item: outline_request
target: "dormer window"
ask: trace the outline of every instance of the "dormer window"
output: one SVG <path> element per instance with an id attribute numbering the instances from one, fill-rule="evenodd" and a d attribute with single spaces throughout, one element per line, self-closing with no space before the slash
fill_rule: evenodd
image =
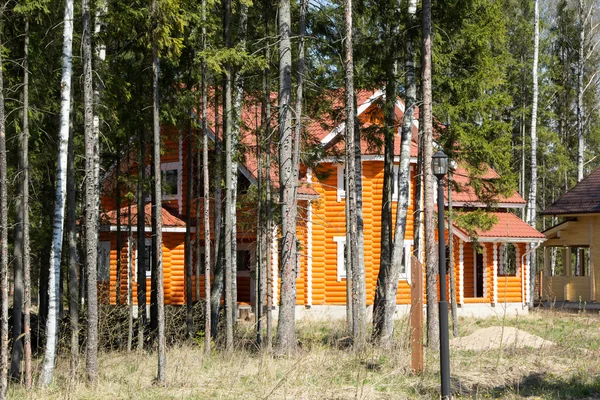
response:
<path id="1" fill-rule="evenodd" d="M 163 200 L 170 200 L 179 199 L 181 195 L 182 191 L 181 168 L 181 163 L 177 162 L 172 163 L 163 163 L 161 164 L 163 196 Z"/>

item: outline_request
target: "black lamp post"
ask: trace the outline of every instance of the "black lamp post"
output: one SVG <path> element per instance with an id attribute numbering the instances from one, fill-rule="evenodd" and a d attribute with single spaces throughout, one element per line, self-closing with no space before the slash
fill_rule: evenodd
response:
<path id="1" fill-rule="evenodd" d="M 438 236 L 439 248 L 438 252 L 439 256 L 440 294 L 439 307 L 440 347 L 441 385 L 441 399 L 450 399 L 450 372 L 449 349 L 449 340 L 448 307 L 446 281 L 446 260 L 445 237 L 444 198 L 443 178 L 448 173 L 448 158 L 440 149 L 432 156 L 432 170 L 438 181 Z"/>

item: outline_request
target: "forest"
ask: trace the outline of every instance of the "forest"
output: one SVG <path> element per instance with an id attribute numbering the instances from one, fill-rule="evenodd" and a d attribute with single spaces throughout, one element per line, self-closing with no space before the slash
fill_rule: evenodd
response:
<path id="1" fill-rule="evenodd" d="M 469 174 L 476 191 L 488 165 L 500 175 L 491 191 L 505 194 L 515 189 L 528 203 L 517 215 L 541 232 L 558 221 L 539 214 L 600 164 L 600 114 L 599 4 L 592 0 L 367 0 L 351 1 L 151 0 L 147 2 L 114 0 L 19 0 L 2 3 L 0 19 L 0 398 L 6 398 L 9 386 L 51 386 L 57 356 L 69 357 L 72 369 L 84 364 L 86 380 L 93 384 L 99 377 L 98 352 L 145 350 L 157 356 L 156 382 L 164 382 L 170 367 L 164 355 L 174 340 L 173 307 L 181 310 L 182 340 L 192 341 L 205 351 L 230 354 L 239 343 L 236 290 L 236 248 L 237 210 L 253 203 L 251 229 L 256 233 L 256 305 L 253 344 L 276 355 L 297 351 L 295 313 L 298 246 L 297 225 L 304 212 L 298 205 L 298 189 L 308 166 L 318 172 L 318 160 L 330 155 L 306 127 L 328 118 L 343 122 L 342 152 L 335 155 L 345 163 L 346 222 L 347 330 L 354 350 L 387 345 L 403 332 L 394 329 L 395 298 L 407 224 L 411 140 L 419 143 L 419 193 L 415 216 L 424 227 L 428 296 L 435 294 L 437 264 L 431 160 L 434 148 L 443 150 L 452 160 L 470 165 Z M 184 166 L 188 179 L 185 216 L 185 306 L 164 306 L 162 203 L 169 180 L 159 164 L 166 139 L 173 132 L 185 136 L 185 144 L 198 155 Z M 123 293 L 112 307 L 102 302 L 97 282 L 103 196 L 115 197 L 117 211 L 134 206 L 138 212 L 136 232 L 117 215 L 118 231 L 138 243 L 138 259 L 151 258 L 151 290 L 138 285 L 135 308 L 131 293 Z M 381 261 L 372 320 L 366 314 L 360 147 L 363 140 L 381 147 L 385 160 L 383 197 L 399 191 L 397 214 L 389 206 L 382 209 Z M 381 125 L 362 130 L 357 121 L 357 92 L 383 90 Z M 257 159 L 257 185 L 240 188 L 238 166 L 250 157 Z M 266 279 L 272 245 L 279 246 L 279 283 Z M 437 342 L 437 314 L 427 309 L 427 341 L 434 350 Z M 103 330 L 111 326 L 114 317 L 128 330 L 117 344 Z M 533 288 L 543 255 L 539 252 L 531 259 Z M 202 273 L 215 279 L 204 282 L 204 299 L 192 277 Z M 257 116 L 251 127 L 241 111 L 251 106 Z M 485 214 L 463 223 L 473 228 L 486 224 Z M 396 99 L 403 101 L 403 122 L 395 121 Z M 145 226 L 145 204 L 151 203 L 151 226 Z M 152 246 L 146 247 L 144 231 L 151 230 Z M 116 183 L 115 195 L 104 192 L 109 182 Z M 144 268 L 137 269 L 138 280 L 146 282 Z M 279 298 L 270 295 L 273 285 L 279 285 Z M 394 158 L 399 158 L 399 173 L 394 173 Z M 418 133 L 412 134 L 413 121 L 418 121 Z M 393 141 L 400 134 L 399 154 Z"/>

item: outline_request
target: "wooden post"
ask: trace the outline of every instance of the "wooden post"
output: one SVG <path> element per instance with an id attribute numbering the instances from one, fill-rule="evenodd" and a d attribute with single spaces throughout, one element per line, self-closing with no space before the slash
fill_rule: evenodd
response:
<path id="1" fill-rule="evenodd" d="M 424 369 L 422 332 L 423 328 L 423 268 L 421 263 L 415 256 L 411 256 L 411 279 L 412 283 L 411 288 L 411 349 L 412 356 L 411 357 L 412 373 L 422 373 Z"/>

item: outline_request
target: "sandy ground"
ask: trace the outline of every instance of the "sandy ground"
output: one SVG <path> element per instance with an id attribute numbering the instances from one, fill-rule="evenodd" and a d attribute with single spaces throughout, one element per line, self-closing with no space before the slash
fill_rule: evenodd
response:
<path id="1" fill-rule="evenodd" d="M 552 342 L 544 339 L 538 336 L 533 335 L 517 328 L 511 327 L 492 326 L 480 329 L 467 336 L 454 339 L 449 342 L 453 348 L 461 350 L 489 350 L 510 347 L 521 348 L 525 347 L 536 348 L 548 347 L 556 345 Z"/>

